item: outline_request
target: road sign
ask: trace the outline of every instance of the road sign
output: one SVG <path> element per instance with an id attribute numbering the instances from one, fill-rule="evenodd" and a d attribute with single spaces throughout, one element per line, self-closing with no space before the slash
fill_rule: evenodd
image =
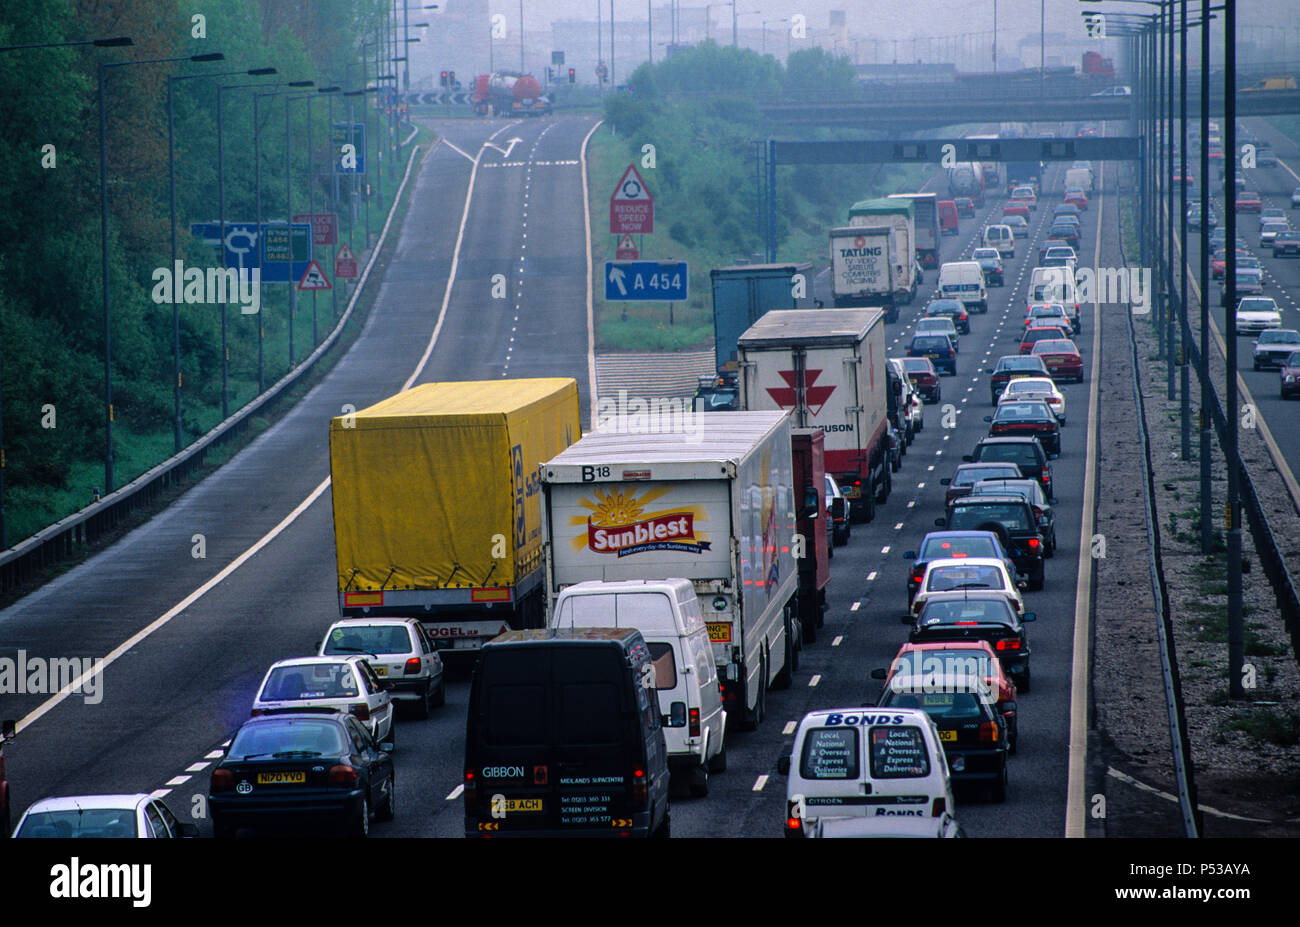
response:
<path id="1" fill-rule="evenodd" d="M 311 225 L 297 222 L 290 227 L 283 222 L 275 223 L 264 223 L 262 229 L 261 269 L 263 282 L 299 282 L 307 271 L 313 256 Z"/>
<path id="2" fill-rule="evenodd" d="M 610 301 L 655 301 L 684 302 L 688 297 L 688 262 L 628 261 L 605 261 L 605 300 Z"/>
<path id="3" fill-rule="evenodd" d="M 346 175 L 362 175 L 366 174 L 365 153 L 365 123 L 335 123 L 332 128 L 331 141 L 335 149 L 334 164 L 334 173 Z M 345 159 L 344 145 L 352 145 L 352 149 Z"/>
<path id="4" fill-rule="evenodd" d="M 615 257 L 617 261 L 632 260 L 637 260 L 639 257 L 639 252 L 630 234 L 624 234 L 618 244 Z"/>
<path id="5" fill-rule="evenodd" d="M 332 286 L 318 262 L 313 258 L 298 284 L 298 290 L 331 290 Z"/>
<path id="6" fill-rule="evenodd" d="M 310 223 L 313 228 L 313 246 L 331 246 L 337 243 L 337 214 L 321 213 L 323 214 L 299 214 L 292 217 L 294 223 Z"/>
<path id="7" fill-rule="evenodd" d="M 554 66 L 561 66 L 565 64 L 565 51 L 552 51 L 551 56 L 551 64 Z"/>
<path id="8" fill-rule="evenodd" d="M 355 257 L 348 246 L 344 244 L 339 249 L 335 257 L 334 274 L 337 279 L 354 279 L 358 277 L 358 265 Z"/>
<path id="9" fill-rule="evenodd" d="M 649 234 L 653 232 L 654 216 L 654 200 L 634 164 L 629 164 L 619 181 L 610 199 L 610 233 L 619 235 L 626 234 Z"/>

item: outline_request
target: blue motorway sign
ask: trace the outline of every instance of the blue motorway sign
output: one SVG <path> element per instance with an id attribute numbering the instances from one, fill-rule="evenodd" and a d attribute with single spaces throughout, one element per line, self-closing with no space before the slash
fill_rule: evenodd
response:
<path id="1" fill-rule="evenodd" d="M 685 302 L 688 297 L 688 262 L 663 262 L 642 260 L 638 261 L 605 261 L 605 300 L 610 301 L 656 301 Z"/>
<path id="2" fill-rule="evenodd" d="M 225 267 L 236 269 L 260 269 L 262 282 L 284 282 L 296 284 L 307 271 L 313 256 L 311 226 L 307 223 L 293 223 L 292 228 L 292 242 L 284 222 L 263 223 L 261 236 L 257 235 L 257 223 L 226 221 L 224 250 Z M 191 224 L 191 233 L 215 247 L 221 244 L 221 224 L 214 222 Z"/>

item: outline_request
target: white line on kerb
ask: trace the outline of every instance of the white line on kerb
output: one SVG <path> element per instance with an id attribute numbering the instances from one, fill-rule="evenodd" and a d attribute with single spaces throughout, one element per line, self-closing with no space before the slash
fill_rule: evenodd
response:
<path id="1" fill-rule="evenodd" d="M 463 793 L 464 789 L 463 784 L 460 784 L 445 797 L 448 802 L 456 799 Z"/>

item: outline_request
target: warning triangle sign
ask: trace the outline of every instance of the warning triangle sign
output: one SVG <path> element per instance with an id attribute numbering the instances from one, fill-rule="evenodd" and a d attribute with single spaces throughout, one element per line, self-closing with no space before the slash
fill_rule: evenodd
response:
<path id="1" fill-rule="evenodd" d="M 646 187 L 643 179 L 633 164 L 629 164 L 619 181 L 610 200 L 618 201 L 653 202 L 653 198 Z"/>
<path id="2" fill-rule="evenodd" d="M 298 285 L 299 290 L 331 290 L 332 286 L 318 262 L 313 258 Z"/>
<path id="3" fill-rule="evenodd" d="M 341 245 L 336 254 L 336 261 L 353 261 L 355 258 L 349 247 L 345 244 Z"/>

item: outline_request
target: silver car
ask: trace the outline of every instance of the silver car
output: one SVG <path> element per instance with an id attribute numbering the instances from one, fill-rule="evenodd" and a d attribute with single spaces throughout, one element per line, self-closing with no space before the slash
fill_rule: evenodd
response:
<path id="1" fill-rule="evenodd" d="M 358 655 L 366 658 L 375 675 L 388 684 L 392 700 L 410 702 L 420 718 L 429 718 L 430 709 L 445 704 L 444 663 L 418 619 L 411 617 L 377 617 L 338 620 L 330 628 L 320 646 L 319 655 L 343 656 Z"/>
<path id="2" fill-rule="evenodd" d="M 197 825 L 178 821 L 164 802 L 147 793 L 55 797 L 43 799 L 30 806 L 20 820 L 13 834 L 14 838 L 177 838 L 198 836 Z"/>

